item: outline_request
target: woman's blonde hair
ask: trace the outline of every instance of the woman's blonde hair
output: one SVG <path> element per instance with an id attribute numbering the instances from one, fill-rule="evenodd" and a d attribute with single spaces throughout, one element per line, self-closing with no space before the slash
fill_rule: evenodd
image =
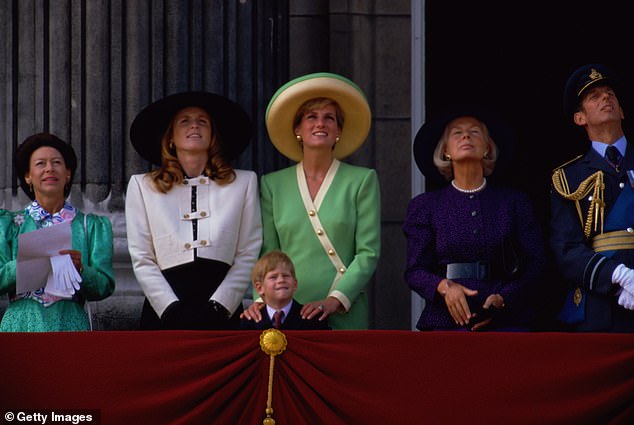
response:
<path id="1" fill-rule="evenodd" d="M 185 175 L 176 155 L 176 150 L 174 146 L 171 142 L 173 135 L 173 122 L 177 114 L 175 114 L 166 131 L 161 139 L 161 145 L 162 163 L 160 167 L 152 171 L 150 175 L 157 190 L 163 193 L 167 193 L 175 184 L 179 184 L 184 180 Z M 219 136 L 211 119 L 211 139 L 207 153 L 208 159 L 204 172 L 210 178 L 220 185 L 228 184 L 234 181 L 236 176 L 233 167 L 224 159 L 220 145 L 217 140 Z"/>
<path id="2" fill-rule="evenodd" d="M 464 117 L 457 117 L 449 122 L 445 127 L 442 135 L 437 144 L 433 154 L 433 161 L 438 170 L 447 180 L 451 180 L 453 177 L 453 167 L 451 159 L 446 157 L 446 148 L 449 137 L 450 127 L 451 123 L 458 119 Z M 484 173 L 484 176 L 488 176 L 493 172 L 498 155 L 498 148 L 494 141 L 490 135 L 486 124 L 475 117 L 472 117 L 479 122 L 482 128 L 484 139 L 489 145 L 488 153 L 481 161 Z"/>
<path id="3" fill-rule="evenodd" d="M 310 99 L 303 103 L 298 109 L 295 115 L 293 122 L 293 131 L 297 128 L 301 122 L 302 119 L 307 112 L 311 110 L 323 108 L 329 105 L 333 105 L 335 109 L 336 113 L 336 118 L 339 129 L 343 129 L 345 117 L 343 111 L 339 105 L 336 101 L 330 98 L 321 97 L 317 98 Z"/>

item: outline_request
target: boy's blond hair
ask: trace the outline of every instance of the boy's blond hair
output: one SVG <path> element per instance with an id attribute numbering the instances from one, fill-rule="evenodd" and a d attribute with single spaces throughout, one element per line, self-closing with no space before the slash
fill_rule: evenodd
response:
<path id="1" fill-rule="evenodd" d="M 281 265 L 284 265 L 288 267 L 293 278 L 296 279 L 294 264 L 288 255 L 283 252 L 278 250 L 274 250 L 265 254 L 257 261 L 252 270 L 251 279 L 254 284 L 257 282 L 263 282 L 267 273 Z"/>

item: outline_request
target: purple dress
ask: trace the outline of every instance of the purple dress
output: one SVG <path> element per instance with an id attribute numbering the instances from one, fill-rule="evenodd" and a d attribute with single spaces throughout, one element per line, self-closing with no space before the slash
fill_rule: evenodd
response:
<path id="1" fill-rule="evenodd" d="M 421 330 L 441 330 L 464 329 L 455 324 L 442 297 L 437 292 L 437 286 L 446 275 L 446 265 L 450 263 L 461 263 L 484 262 L 490 266 L 490 274 L 486 279 L 468 278 L 457 278 L 453 280 L 471 289 L 478 290 L 478 296 L 468 297 L 471 312 L 478 312 L 489 294 L 499 293 L 504 299 L 505 307 L 487 329 L 497 330 L 527 329 L 532 316 L 532 298 L 541 279 L 545 266 L 545 249 L 541 229 L 535 218 L 532 206 L 527 196 L 518 191 L 488 186 L 480 192 L 470 194 L 462 193 L 449 185 L 442 189 L 418 195 L 410 201 L 403 229 L 407 239 L 407 264 L 405 278 L 410 288 L 426 300 L 426 306 L 416 326 Z"/>

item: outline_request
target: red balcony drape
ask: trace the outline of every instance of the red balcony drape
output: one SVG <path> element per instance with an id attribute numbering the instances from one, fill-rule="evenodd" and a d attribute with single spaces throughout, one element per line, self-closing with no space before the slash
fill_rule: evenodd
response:
<path id="1" fill-rule="evenodd" d="M 514 333 L 471 333 L 384 331 L 287 331 L 288 349 L 276 358 L 273 391 L 273 416 L 277 425 L 436 424 L 634 424 L 634 335 L 620 334 Z M 0 334 L 0 418 L 7 412 L 97 409 L 102 424 L 262 424 L 266 405 L 269 357 L 259 349 L 259 332 L 123 332 Z"/>

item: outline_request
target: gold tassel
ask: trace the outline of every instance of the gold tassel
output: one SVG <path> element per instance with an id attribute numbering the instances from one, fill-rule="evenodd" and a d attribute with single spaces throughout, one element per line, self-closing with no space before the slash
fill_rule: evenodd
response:
<path id="1" fill-rule="evenodd" d="M 267 416 L 263 421 L 263 425 L 275 425 L 275 421 L 272 417 L 273 412 L 272 403 L 273 378 L 274 370 L 275 356 L 282 354 L 286 350 L 287 342 L 285 335 L 277 329 L 272 328 L 264 331 L 260 336 L 260 344 L 262 351 L 263 351 L 270 356 L 267 401 L 267 406 L 265 412 Z"/>

